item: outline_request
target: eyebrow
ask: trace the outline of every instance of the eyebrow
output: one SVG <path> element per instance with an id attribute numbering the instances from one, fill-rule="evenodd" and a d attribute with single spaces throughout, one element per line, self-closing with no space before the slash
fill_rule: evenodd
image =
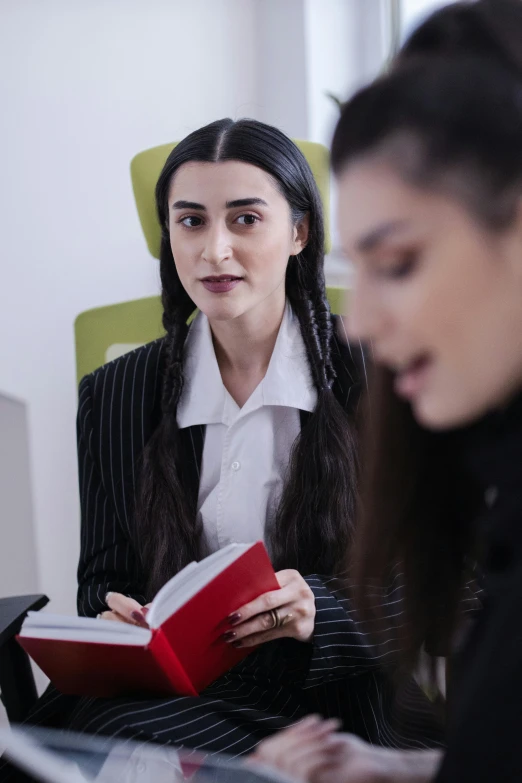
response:
<path id="1" fill-rule="evenodd" d="M 249 198 L 239 199 L 226 202 L 226 209 L 253 206 L 257 205 L 268 206 L 266 201 L 257 197 L 251 197 Z M 200 211 L 206 211 L 206 207 L 200 203 L 183 200 L 178 200 L 172 205 L 173 209 L 183 210 L 184 209 L 192 209 Z"/>
<path id="2" fill-rule="evenodd" d="M 366 234 L 356 243 L 356 247 L 359 252 L 368 252 L 375 249 L 377 246 L 391 235 L 404 229 L 407 225 L 406 221 L 392 221 L 380 225 Z"/>

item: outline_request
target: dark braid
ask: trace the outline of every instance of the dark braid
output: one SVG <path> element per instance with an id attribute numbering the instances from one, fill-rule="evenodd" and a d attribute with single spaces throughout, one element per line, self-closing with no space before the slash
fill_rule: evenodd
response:
<path id="1" fill-rule="evenodd" d="M 294 444 L 279 509 L 274 523 L 266 536 L 275 567 L 295 567 L 304 573 L 332 572 L 350 540 L 356 493 L 356 466 L 353 424 L 331 392 L 335 376 L 331 355 L 332 327 L 324 280 L 324 232 L 321 201 L 313 176 L 303 155 L 293 142 L 275 128 L 250 120 L 221 120 L 191 134 L 173 149 L 158 180 L 156 197 L 159 221 L 162 227 L 161 266 L 163 321 L 166 332 L 164 351 L 161 421 L 144 450 L 136 509 L 137 550 L 141 556 L 141 571 L 147 575 L 147 593 L 150 598 L 180 567 L 205 555 L 205 542 L 197 509 L 186 493 L 180 454 L 176 411 L 183 387 L 183 350 L 187 333 L 187 319 L 196 307 L 181 285 L 172 254 L 168 232 L 168 195 L 172 180 L 180 166 L 189 161 L 239 160 L 257 166 L 270 175 L 290 206 L 293 225 L 309 217 L 309 240 L 299 257 L 289 259 L 286 278 L 286 292 L 300 325 L 318 398 L 317 406 Z"/>
<path id="2" fill-rule="evenodd" d="M 331 356 L 332 336 L 332 323 L 330 309 L 326 294 L 322 267 L 318 268 L 316 277 L 304 282 L 302 270 L 295 274 L 295 266 L 301 259 L 290 260 L 287 276 L 287 294 L 299 321 L 314 383 L 318 393 L 317 406 L 293 447 L 288 474 L 275 523 L 270 531 L 270 539 L 274 564 L 279 568 L 294 568 L 303 573 L 332 573 L 339 567 L 339 561 L 348 549 L 352 538 L 352 523 L 355 517 L 357 464 L 355 430 L 332 392 L 335 375 Z M 294 285 L 290 279 L 295 276 Z"/>
<path id="3" fill-rule="evenodd" d="M 192 561 L 200 559 L 203 553 L 201 524 L 197 522 L 196 508 L 184 489 L 179 461 L 179 442 L 176 412 L 183 386 L 183 348 L 188 331 L 187 320 L 196 307 L 181 284 L 174 263 L 167 234 L 162 239 L 160 271 L 162 285 L 163 323 L 166 333 L 164 340 L 163 379 L 161 402 L 161 420 L 143 452 L 140 483 L 136 509 L 138 540 L 136 550 L 140 553 L 141 565 L 149 572 L 145 590 L 148 597 L 152 597 L 166 580 L 164 576 L 173 574 Z"/>

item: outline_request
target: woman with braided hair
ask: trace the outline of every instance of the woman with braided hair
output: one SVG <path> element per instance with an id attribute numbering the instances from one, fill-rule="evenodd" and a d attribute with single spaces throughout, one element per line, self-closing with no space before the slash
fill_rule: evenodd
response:
<path id="1" fill-rule="evenodd" d="M 348 603 L 332 589 L 339 558 L 350 545 L 357 490 L 356 415 L 362 360 L 360 348 L 338 340 L 325 293 L 323 220 L 320 197 L 309 166 L 297 146 L 280 131 L 257 121 L 224 119 L 188 135 L 171 153 L 157 182 L 156 199 L 162 234 L 160 267 L 166 336 L 98 369 L 81 382 L 78 421 L 82 531 L 78 601 L 79 614 L 146 624 L 146 603 L 180 568 L 234 541 L 265 540 L 281 589 L 268 593 L 228 618 L 225 642 L 258 649 L 196 698 L 129 700 L 74 699 L 48 694 L 33 719 L 40 720 L 53 703 L 62 712 L 59 723 L 75 730 L 140 738 L 238 755 L 251 751 L 259 740 L 314 710 L 342 720 L 346 728 L 372 742 L 399 747 L 421 747 L 440 741 L 439 724 L 413 680 L 408 698 L 416 700 L 416 721 L 398 722 L 397 696 L 353 622 Z M 353 676 L 331 684 L 327 663 L 331 643 L 353 648 Z"/>

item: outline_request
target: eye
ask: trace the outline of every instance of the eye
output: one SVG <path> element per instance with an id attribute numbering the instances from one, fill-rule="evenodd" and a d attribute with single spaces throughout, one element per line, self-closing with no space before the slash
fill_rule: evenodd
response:
<path id="1" fill-rule="evenodd" d="M 200 226 L 203 222 L 201 217 L 195 215 L 191 215 L 183 218 L 177 221 L 188 228 L 196 228 Z"/>
<path id="2" fill-rule="evenodd" d="M 260 220 L 256 215 L 249 213 L 239 216 L 236 220 L 240 225 L 251 226 Z"/>
<path id="3" fill-rule="evenodd" d="M 400 280 L 405 279 L 414 272 L 418 264 L 419 259 L 419 255 L 415 250 L 404 254 L 402 257 L 386 266 L 381 266 L 378 270 L 379 276 L 394 280 Z"/>

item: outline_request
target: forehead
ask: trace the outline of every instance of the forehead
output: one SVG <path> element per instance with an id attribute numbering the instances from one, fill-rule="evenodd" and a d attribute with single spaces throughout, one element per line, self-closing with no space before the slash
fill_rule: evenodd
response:
<path id="1" fill-rule="evenodd" d="M 432 222 L 436 217 L 448 212 L 450 206 L 449 200 L 440 194 L 419 188 L 406 182 L 394 169 L 390 164 L 377 160 L 368 159 L 351 164 L 342 171 L 338 181 L 338 202 L 339 224 L 343 245 L 347 248 L 353 247 L 361 237 L 375 229 L 379 224 L 407 222 L 418 224 Z"/>
<path id="2" fill-rule="evenodd" d="M 205 195 L 204 203 L 216 197 L 232 200 L 237 198 L 258 197 L 273 201 L 278 197 L 283 198 L 279 192 L 272 177 L 265 171 L 251 164 L 240 161 L 221 161 L 219 162 L 189 162 L 182 165 L 175 174 L 170 186 L 169 196 L 181 198 L 185 200 L 202 201 Z"/>

